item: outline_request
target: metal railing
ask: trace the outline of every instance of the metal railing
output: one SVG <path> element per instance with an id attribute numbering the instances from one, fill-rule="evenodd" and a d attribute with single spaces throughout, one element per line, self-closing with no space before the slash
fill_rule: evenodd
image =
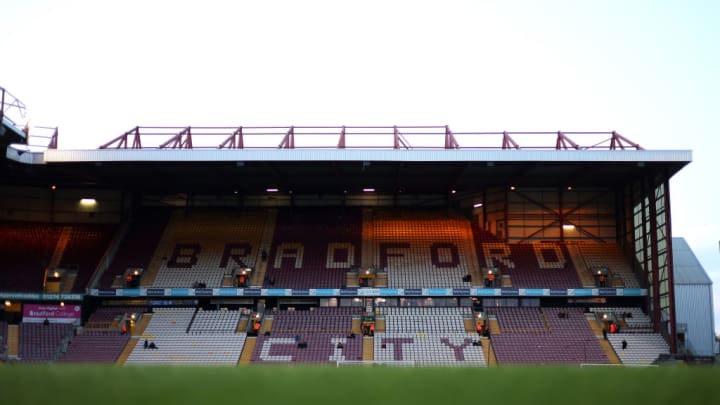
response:
<path id="1" fill-rule="evenodd" d="M 428 149 L 553 150 L 642 150 L 642 147 L 614 131 L 606 132 L 507 132 L 454 132 L 447 126 L 300 126 L 178 127 L 137 126 L 98 148 L 103 149 L 249 149 L 255 148 L 290 149 L 392 149 L 409 150 Z"/>

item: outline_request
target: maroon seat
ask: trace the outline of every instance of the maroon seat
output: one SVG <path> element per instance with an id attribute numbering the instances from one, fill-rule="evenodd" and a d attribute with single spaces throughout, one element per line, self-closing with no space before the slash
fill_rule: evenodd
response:
<path id="1" fill-rule="evenodd" d="M 55 360 L 60 353 L 60 347 L 64 340 L 69 339 L 72 335 L 74 326 L 70 324 L 63 324 L 21 323 L 19 331 L 19 349 L 18 356 L 22 362 L 43 362 Z"/>
<path id="2" fill-rule="evenodd" d="M 578 276 L 567 249 L 564 243 L 556 242 L 516 243 L 506 243 L 496 238 L 490 233 L 480 230 L 477 226 L 473 226 L 473 230 L 478 258 L 481 267 L 496 267 L 505 275 L 510 275 L 513 288 L 553 288 L 558 289 L 583 288 L 582 283 Z M 484 243 L 500 244 L 504 247 L 504 251 L 486 258 Z M 506 260 L 498 260 L 497 256 L 502 256 Z"/>
<path id="3" fill-rule="evenodd" d="M 361 256 L 361 231 L 362 227 L 360 210 L 347 208 L 343 210 L 323 208 L 321 209 L 306 208 L 280 210 L 269 256 L 264 287 L 285 288 L 339 288 L 344 285 L 346 272 L 353 266 L 359 265 Z M 331 243 L 343 243 L 351 245 L 351 250 L 340 244 L 338 248 L 331 248 Z M 328 254 L 333 256 L 334 262 L 328 263 Z"/>
<path id="4" fill-rule="evenodd" d="M 91 363 L 114 363 L 118 358 L 129 341 L 130 336 L 117 331 L 103 331 L 87 330 L 81 335 L 77 336 L 70 342 L 65 353 L 58 361 L 62 362 Z"/>
<path id="5" fill-rule="evenodd" d="M 3 222 L 0 225 L 0 255 L 2 262 L 0 269 L 0 290 L 5 291 L 26 292 L 41 291 L 46 267 L 49 263 L 56 246 L 62 230 L 61 226 L 49 224 L 37 223 Z"/>
<path id="6" fill-rule="evenodd" d="M 608 359 L 585 318 L 581 308 L 521 308 L 499 307 L 489 311 L 497 316 L 502 333 L 492 335 L 492 342 L 498 364 L 572 364 L 589 363 L 608 364 Z"/>
<path id="7" fill-rule="evenodd" d="M 137 213 L 110 266 L 105 272 L 101 278 L 99 285 L 100 288 L 110 288 L 116 275 L 122 276 L 127 268 L 138 268 L 147 269 L 169 219 L 169 211 L 165 209 L 144 209 Z"/>

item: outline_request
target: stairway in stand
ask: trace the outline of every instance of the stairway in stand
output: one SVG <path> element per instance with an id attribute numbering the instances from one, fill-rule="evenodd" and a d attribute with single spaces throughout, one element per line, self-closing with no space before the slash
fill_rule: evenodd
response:
<path id="1" fill-rule="evenodd" d="M 152 314 L 143 314 L 140 320 L 139 320 L 134 328 L 133 333 L 134 335 L 139 336 L 143 335 L 149 323 L 152 318 Z"/>
<path id="2" fill-rule="evenodd" d="M 141 287 L 152 287 L 154 283 L 161 266 L 166 260 L 171 251 L 171 236 L 174 231 L 174 225 L 184 214 L 180 211 L 174 211 L 169 218 L 152 258 L 147 268 L 142 274 L 141 283 Z"/>
<path id="3" fill-rule="evenodd" d="M 238 365 L 246 365 L 250 364 L 252 357 L 257 341 L 257 337 L 247 337 L 245 341 L 244 347 L 238 362 Z"/>
<path id="4" fill-rule="evenodd" d="M 374 338 L 369 336 L 363 337 L 362 356 L 362 361 L 374 361 Z"/>
<path id="5" fill-rule="evenodd" d="M 260 252 L 265 249 L 266 255 L 265 260 L 259 259 L 261 260 L 256 260 L 256 266 L 250 280 L 250 286 L 255 287 L 263 287 L 268 264 L 270 249 L 272 243 L 277 222 L 278 213 L 278 209 L 271 209 L 267 211 L 260 244 Z"/>
<path id="6" fill-rule="evenodd" d="M 19 351 L 19 325 L 8 325 L 7 332 L 7 353 L 9 358 L 17 358 Z"/>
<path id="7" fill-rule="evenodd" d="M 75 283 L 77 276 L 77 271 L 66 271 L 62 278 L 62 281 L 60 285 L 60 292 L 67 293 L 71 292 Z"/>
<path id="8" fill-rule="evenodd" d="M 474 319 L 472 318 L 465 318 L 463 319 L 465 330 L 466 332 L 471 333 L 475 333 L 477 332 L 476 327 L 476 323 Z"/>
<path id="9" fill-rule="evenodd" d="M 594 288 L 595 286 L 594 278 L 589 269 L 588 266 L 578 248 L 576 244 L 567 244 L 566 246 L 570 256 L 572 262 L 578 276 L 582 283 L 584 288 Z"/>
<path id="10" fill-rule="evenodd" d="M 68 226 L 64 226 L 61 233 L 52 256 L 49 262 L 48 266 L 48 270 L 57 268 L 61 260 L 72 233 L 72 227 Z"/>
<path id="11" fill-rule="evenodd" d="M 236 329 L 236 333 L 243 333 L 247 332 L 249 320 L 250 319 L 246 316 L 242 316 L 239 321 Z"/>
<path id="12" fill-rule="evenodd" d="M 599 339 L 600 345 L 603 349 L 608 359 L 611 364 L 622 364 L 622 363 L 613 348 L 609 341 L 603 339 Z"/>
<path id="13" fill-rule="evenodd" d="M 483 353 L 485 357 L 487 366 L 490 367 L 497 367 L 497 362 L 494 351 L 492 347 L 492 343 L 490 339 L 486 338 L 481 338 L 480 341 L 482 343 Z"/>
<path id="14" fill-rule="evenodd" d="M 593 332 L 598 339 L 600 345 L 603 349 L 608 359 L 611 364 L 623 364 L 620 360 L 609 341 L 603 339 L 602 334 L 602 327 L 595 317 L 595 313 L 586 313 L 585 316 Z"/>
<path id="15" fill-rule="evenodd" d="M 127 360 L 132 352 L 139 341 L 140 339 L 135 337 L 130 339 L 118 358 L 115 364 L 120 365 L 124 365 Z"/>
<path id="16" fill-rule="evenodd" d="M 266 317 L 262 322 L 260 333 L 263 334 L 267 332 L 271 332 L 272 329 L 273 319 L 272 317 Z"/>

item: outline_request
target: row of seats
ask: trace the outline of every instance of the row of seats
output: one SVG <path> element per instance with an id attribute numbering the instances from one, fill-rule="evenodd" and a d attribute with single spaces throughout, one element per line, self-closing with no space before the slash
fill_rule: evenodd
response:
<path id="1" fill-rule="evenodd" d="M 90 324 L 106 324 L 118 320 L 126 314 L 141 313 L 145 312 L 145 308 L 137 306 L 110 306 L 108 307 L 101 307 L 96 309 L 88 318 L 87 323 Z"/>
<path id="2" fill-rule="evenodd" d="M 537 308 L 515 307 L 497 307 L 487 312 L 495 316 L 500 327 L 500 333 L 492 334 L 492 342 L 498 364 L 578 364 L 582 363 L 605 364 L 609 362 L 607 357 L 580 308 Z"/>
<path id="3" fill-rule="evenodd" d="M 668 354 L 670 350 L 668 345 L 664 338 L 659 334 L 655 333 L 618 333 L 608 335 L 608 339 L 623 364 L 638 365 L 648 365 L 653 363 L 663 354 Z"/>
<path id="4" fill-rule="evenodd" d="M 180 335 L 158 336 L 152 339 L 156 349 L 144 348 L 144 340 L 139 340 L 125 363 L 127 365 L 151 364 L 162 365 L 198 365 L 231 366 L 236 365 L 240 357 L 246 338 L 246 333 L 220 334 Z"/>
<path id="5" fill-rule="evenodd" d="M 472 285 L 462 278 L 479 267 L 475 255 L 469 253 L 474 249 L 470 222 L 461 218 L 449 218 L 445 215 L 423 211 L 400 213 L 380 210 L 374 213 L 372 220 L 372 231 L 374 260 L 388 275 L 388 286 L 392 288 L 467 288 Z"/>
<path id="6" fill-rule="evenodd" d="M 231 366 L 237 364 L 246 340 L 246 333 L 233 333 L 241 316 L 240 311 L 222 310 L 213 311 L 190 308 L 157 308 L 153 310 L 152 317 L 141 338 L 136 343 L 125 364 L 204 365 L 212 365 Z M 146 347 L 146 343 L 153 343 L 152 348 Z"/>
<path id="7" fill-rule="evenodd" d="M 209 287 L 221 287 L 224 275 L 231 273 L 234 268 L 255 267 L 261 249 L 260 245 L 267 213 L 263 211 L 247 211 L 238 213 L 222 213 L 207 212 L 175 213 L 170 220 L 159 243 L 154 256 L 161 258 L 158 269 L 150 269 L 150 273 L 157 271 L 153 283 L 153 287 L 189 287 L 199 282 Z M 227 250 L 229 245 L 235 245 L 239 248 Z M 223 263 L 223 255 L 227 255 L 227 261 Z M 230 256 L 240 256 L 238 261 Z"/>
<path id="8" fill-rule="evenodd" d="M 289 362 L 306 363 L 329 363 L 341 361 L 356 361 L 362 359 L 362 338 L 351 334 L 353 315 L 361 314 L 361 309 L 349 307 L 321 307 L 310 310 L 272 310 L 266 316 L 272 316 L 272 329 L 270 333 L 259 336 L 251 361 L 257 363 Z"/>
<path id="9" fill-rule="evenodd" d="M 64 363 L 101 363 L 110 364 L 115 363 L 130 340 L 130 335 L 122 333 L 116 330 L 99 330 L 86 329 L 83 333 L 73 338 L 70 342 L 65 353 L 60 357 L 59 362 Z"/>
<path id="10" fill-rule="evenodd" d="M 190 287 L 200 282 L 210 287 L 221 287 L 225 276 L 241 266 L 256 267 L 263 261 L 267 268 L 264 286 L 276 288 L 338 288 L 345 284 L 347 271 L 361 264 L 362 248 L 371 249 L 368 259 L 375 267 L 387 269 L 388 286 L 395 288 L 461 288 L 471 286 L 463 277 L 482 268 L 495 267 L 510 278 L 515 288 L 575 288 L 582 285 L 565 244 L 557 242 L 508 244 L 475 227 L 467 219 L 450 217 L 445 213 L 426 211 L 400 212 L 377 210 L 364 221 L 358 209 L 307 209 L 302 210 L 280 209 L 276 221 L 268 221 L 270 210 L 189 212 L 175 210 L 170 217 L 167 211 L 138 211 L 110 266 L 100 279 L 100 287 L 108 287 L 129 268 L 143 268 L 151 287 Z M 63 225 L 5 222 L 0 224 L 0 243 L 4 269 L 0 273 L 0 291 L 36 291 L 42 288 L 43 269 L 49 265 L 64 229 L 70 229 L 68 240 L 55 265 L 78 270 L 72 290 L 83 291 L 118 228 L 112 225 Z M 578 251 L 588 266 L 604 266 L 627 287 L 639 287 L 640 283 L 632 272 L 631 264 L 618 245 L 610 243 L 577 242 Z"/>
<path id="11" fill-rule="evenodd" d="M 617 321 L 621 323 L 623 330 L 640 333 L 653 331 L 653 323 L 649 316 L 643 312 L 641 308 L 637 307 L 594 307 L 589 309 L 600 317 L 604 314 L 612 314 L 612 317 Z"/>
<path id="12" fill-rule="evenodd" d="M 380 313 L 384 315 L 385 323 L 385 331 L 374 335 L 374 361 L 402 364 L 407 363 L 420 366 L 487 366 L 478 335 L 465 331 L 464 319 L 470 316 L 472 312 L 469 307 L 385 307 L 380 309 Z"/>
<path id="13" fill-rule="evenodd" d="M 634 288 L 640 288 L 641 286 L 637 278 L 633 272 L 631 264 L 622 251 L 619 245 L 610 243 L 578 242 L 577 246 L 588 268 L 596 268 L 603 267 L 608 268 L 612 276 L 621 280 L 621 283 L 615 287 Z"/>
<path id="14" fill-rule="evenodd" d="M 284 288 L 338 288 L 345 283 L 345 274 L 352 268 L 360 265 L 361 241 L 361 216 L 358 210 L 351 209 L 307 208 L 300 212 L 291 210 L 281 210 L 279 213 L 268 258 L 265 287 Z"/>
<path id="15" fill-rule="evenodd" d="M 620 333 L 608 334 L 608 339 L 617 355 L 624 364 L 643 365 L 652 364 L 660 355 L 669 353 L 669 346 L 661 334 L 653 332 L 654 328 L 650 318 L 640 307 L 594 307 L 590 309 L 600 318 L 605 314 L 612 315 L 610 318 L 621 324 Z"/>
<path id="16" fill-rule="evenodd" d="M 8 325 L 6 321 L 0 319 L 0 360 L 4 360 L 7 354 L 6 350 L 6 346 L 8 341 Z"/>
<path id="17" fill-rule="evenodd" d="M 51 324 L 35 323 L 26 323 L 24 322 L 20 324 L 19 333 L 19 349 L 18 356 L 21 362 L 47 362 L 57 359 L 60 354 L 61 345 L 72 337 L 74 326 L 70 324 L 50 323 Z"/>
<path id="18" fill-rule="evenodd" d="M 349 337 L 347 333 L 326 333 L 315 331 L 305 333 L 287 332 L 273 332 L 271 334 L 259 336 L 251 359 L 252 363 L 333 363 L 345 361 L 357 361 L 362 359 L 362 340 L 361 336 Z"/>
<path id="19" fill-rule="evenodd" d="M 497 239 L 493 235 L 474 226 L 475 242 L 479 261 L 483 267 L 499 269 L 502 274 L 510 277 L 513 287 L 522 288 L 576 288 L 582 285 L 576 269 L 565 244 L 558 242 L 508 243 Z"/>
<path id="20" fill-rule="evenodd" d="M 386 332 L 384 333 L 376 333 L 374 337 L 374 361 L 385 363 L 408 363 L 418 366 L 476 366 L 485 367 L 486 363 L 480 341 L 476 334 L 458 332 L 436 333 L 408 333 Z"/>
<path id="21" fill-rule="evenodd" d="M 217 334 L 230 334 L 235 333 L 241 316 L 241 311 L 230 311 L 225 309 L 217 311 L 207 311 L 199 309 L 195 315 L 189 330 L 189 333 L 194 334 L 204 333 Z"/>
<path id="22" fill-rule="evenodd" d="M 382 315 L 393 315 L 416 316 L 427 316 L 425 315 L 438 316 L 465 315 L 472 315 L 472 309 L 469 307 L 380 307 L 377 312 Z"/>

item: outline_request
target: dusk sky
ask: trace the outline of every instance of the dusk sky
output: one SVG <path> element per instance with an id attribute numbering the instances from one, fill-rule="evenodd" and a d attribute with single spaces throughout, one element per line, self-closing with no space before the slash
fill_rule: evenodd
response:
<path id="1" fill-rule="evenodd" d="M 720 230 L 718 170 L 720 99 L 720 2 L 710 0 L 664 1 L 374 1 L 90 1 L 5 0 L 1 3 L 0 84 L 27 105 L 32 125 L 59 126 L 61 149 L 94 148 L 138 125 L 197 126 L 306 125 L 447 125 L 457 131 L 616 131 L 650 150 L 693 150 L 693 162 L 671 180 L 673 235 L 685 238 L 714 282 L 716 330 L 720 330 Z"/>

